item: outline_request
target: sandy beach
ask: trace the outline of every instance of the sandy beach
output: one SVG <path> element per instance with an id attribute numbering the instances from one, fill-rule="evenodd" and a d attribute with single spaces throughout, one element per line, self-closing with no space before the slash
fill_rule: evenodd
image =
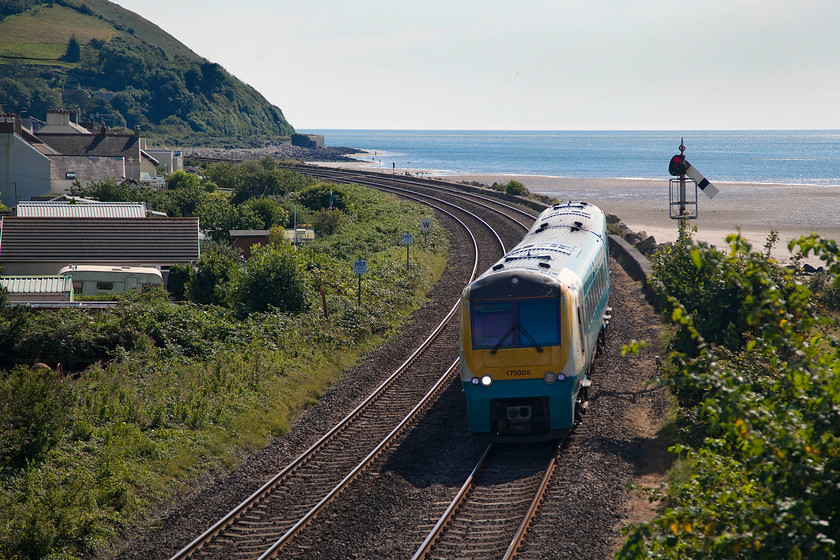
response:
<path id="1" fill-rule="evenodd" d="M 694 238 L 721 247 L 726 247 L 725 238 L 739 229 L 744 237 L 760 250 L 772 230 L 778 231 L 780 241 L 774 254 L 779 260 L 789 257 L 786 247 L 788 241 L 814 232 L 833 240 L 840 240 L 840 186 L 829 186 L 728 183 L 714 183 L 720 191 L 712 200 L 698 190 L 697 218 L 690 222 L 698 229 Z M 476 181 L 486 184 L 505 183 L 512 179 L 520 181 L 530 192 L 549 196 L 562 200 L 586 200 L 619 217 L 632 230 L 653 235 L 658 242 L 674 241 L 677 236 L 677 220 L 671 218 L 668 181 L 606 178 L 563 178 L 527 176 L 481 175 L 470 174 L 445 177 L 457 181 Z"/>
<path id="2" fill-rule="evenodd" d="M 713 183 L 720 191 L 712 200 L 698 190 L 698 218 L 690 221 L 696 229 L 695 239 L 723 248 L 727 247 L 725 238 L 739 229 L 755 250 L 762 250 L 768 236 L 773 229 L 779 233 L 779 240 L 772 255 L 785 263 L 791 255 L 787 250 L 787 241 L 815 232 L 827 239 L 840 240 L 840 186 L 828 186 L 734 183 Z M 488 186 L 494 183 L 504 184 L 513 179 L 519 181 L 532 193 L 541 194 L 561 200 L 583 200 L 601 207 L 605 212 L 617 215 L 631 230 L 652 235 L 659 243 L 676 240 L 678 230 L 677 220 L 670 218 L 668 177 L 658 180 L 608 178 L 568 178 L 522 175 L 469 174 L 452 175 L 417 169 L 386 169 L 361 162 L 357 163 L 323 163 L 332 167 L 344 167 L 441 179 L 454 182 L 477 182 Z M 808 258 L 806 262 L 819 267 L 819 259 Z"/>

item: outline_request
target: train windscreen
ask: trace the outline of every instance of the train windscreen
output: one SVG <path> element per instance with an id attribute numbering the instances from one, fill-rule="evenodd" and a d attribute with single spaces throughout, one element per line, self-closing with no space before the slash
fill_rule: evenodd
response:
<path id="1" fill-rule="evenodd" d="M 489 349 L 555 346 L 560 344 L 559 306 L 556 298 L 498 301 L 472 301 L 470 311 L 473 349 Z"/>

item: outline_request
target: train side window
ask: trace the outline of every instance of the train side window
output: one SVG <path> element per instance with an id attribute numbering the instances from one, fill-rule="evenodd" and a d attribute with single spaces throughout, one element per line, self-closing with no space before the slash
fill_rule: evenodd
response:
<path id="1" fill-rule="evenodd" d="M 546 346 L 555 346 L 560 344 L 559 319 L 559 307 L 556 298 L 542 299 L 528 300 L 519 302 L 519 311 L 518 316 L 521 329 L 519 336 L 519 347 Z"/>
<path id="2" fill-rule="evenodd" d="M 473 349 L 485 349 L 497 347 L 502 348 L 512 347 L 514 343 L 515 325 L 514 306 L 512 302 L 477 302 L 473 301 L 470 308 Z"/>

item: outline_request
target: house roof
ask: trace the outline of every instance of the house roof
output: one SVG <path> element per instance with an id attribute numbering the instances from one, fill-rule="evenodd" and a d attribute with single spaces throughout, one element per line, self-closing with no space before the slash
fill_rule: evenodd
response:
<path id="1" fill-rule="evenodd" d="M 125 135 L 111 136 L 99 134 L 92 135 L 74 134 L 37 134 L 38 138 L 61 154 L 68 155 L 101 156 L 121 156 L 136 162 L 140 160 L 140 137 L 133 135 Z"/>
<path id="2" fill-rule="evenodd" d="M 44 201 L 19 201 L 17 207 L 17 217 L 24 217 L 28 218 L 39 217 L 45 218 L 52 217 L 79 218 L 83 217 L 94 218 L 146 218 L 146 204 L 142 202 L 108 202 L 88 201 L 84 199 L 80 199 L 75 202 L 65 201 L 48 202 Z"/>
<path id="3" fill-rule="evenodd" d="M 198 218 L 37 218 L 3 217 L 0 232 L 0 262 L 33 263 L 62 262 L 84 264 L 111 264 L 150 263 L 163 265 L 196 262 L 199 256 Z"/>
<path id="4" fill-rule="evenodd" d="M 54 293 L 63 293 L 72 291 L 72 278 L 68 276 L 6 276 L 0 278 L 0 287 L 4 287 L 10 293 L 15 294 Z"/>

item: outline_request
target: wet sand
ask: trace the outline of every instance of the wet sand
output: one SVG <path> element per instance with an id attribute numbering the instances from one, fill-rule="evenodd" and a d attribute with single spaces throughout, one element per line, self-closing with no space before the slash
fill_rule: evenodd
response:
<path id="1" fill-rule="evenodd" d="M 715 183 L 720 192 L 711 200 L 701 190 L 697 192 L 697 218 L 690 221 L 696 229 L 695 238 L 723 248 L 727 236 L 738 231 L 752 244 L 755 250 L 762 250 L 770 231 L 777 231 L 780 238 L 772 255 L 781 261 L 790 257 L 786 242 L 815 232 L 826 238 L 836 240 L 840 239 L 840 186 L 831 186 L 725 183 Z M 632 230 L 653 235 L 658 242 L 675 241 L 678 231 L 678 220 L 671 218 L 668 179 L 650 180 L 603 178 L 567 178 L 470 174 L 445 177 L 455 181 L 477 181 L 485 184 L 506 183 L 512 179 L 519 181 L 532 193 L 545 195 L 561 200 L 584 200 L 600 207 L 606 212 L 617 215 Z M 689 199 L 694 197 L 693 189 L 689 189 Z M 678 205 L 672 213 L 678 215 Z"/>
<path id="2" fill-rule="evenodd" d="M 787 262 L 791 255 L 786 248 L 789 241 L 814 232 L 827 239 L 840 240 L 840 186 L 786 185 L 779 184 L 714 183 L 720 192 L 711 200 L 701 190 L 697 192 L 697 218 L 690 221 L 696 229 L 695 238 L 724 249 L 726 237 L 738 231 L 752 244 L 754 250 L 762 251 L 770 231 L 778 231 L 779 239 L 772 254 L 778 260 Z M 504 184 L 513 179 L 522 183 L 531 193 L 544 195 L 561 200 L 582 200 L 595 204 L 608 213 L 617 215 L 631 230 L 652 235 L 659 243 L 676 240 L 679 221 L 671 218 L 668 177 L 658 180 L 608 178 L 566 178 L 535 176 L 480 174 L 440 174 L 433 171 L 414 169 L 386 169 L 363 163 L 356 164 L 344 162 L 322 164 L 332 167 L 344 167 L 446 180 L 453 182 L 477 182 L 488 186 L 494 183 Z M 819 267 L 819 259 L 809 258 L 806 262 Z M 693 198 L 693 188 L 688 197 Z"/>

